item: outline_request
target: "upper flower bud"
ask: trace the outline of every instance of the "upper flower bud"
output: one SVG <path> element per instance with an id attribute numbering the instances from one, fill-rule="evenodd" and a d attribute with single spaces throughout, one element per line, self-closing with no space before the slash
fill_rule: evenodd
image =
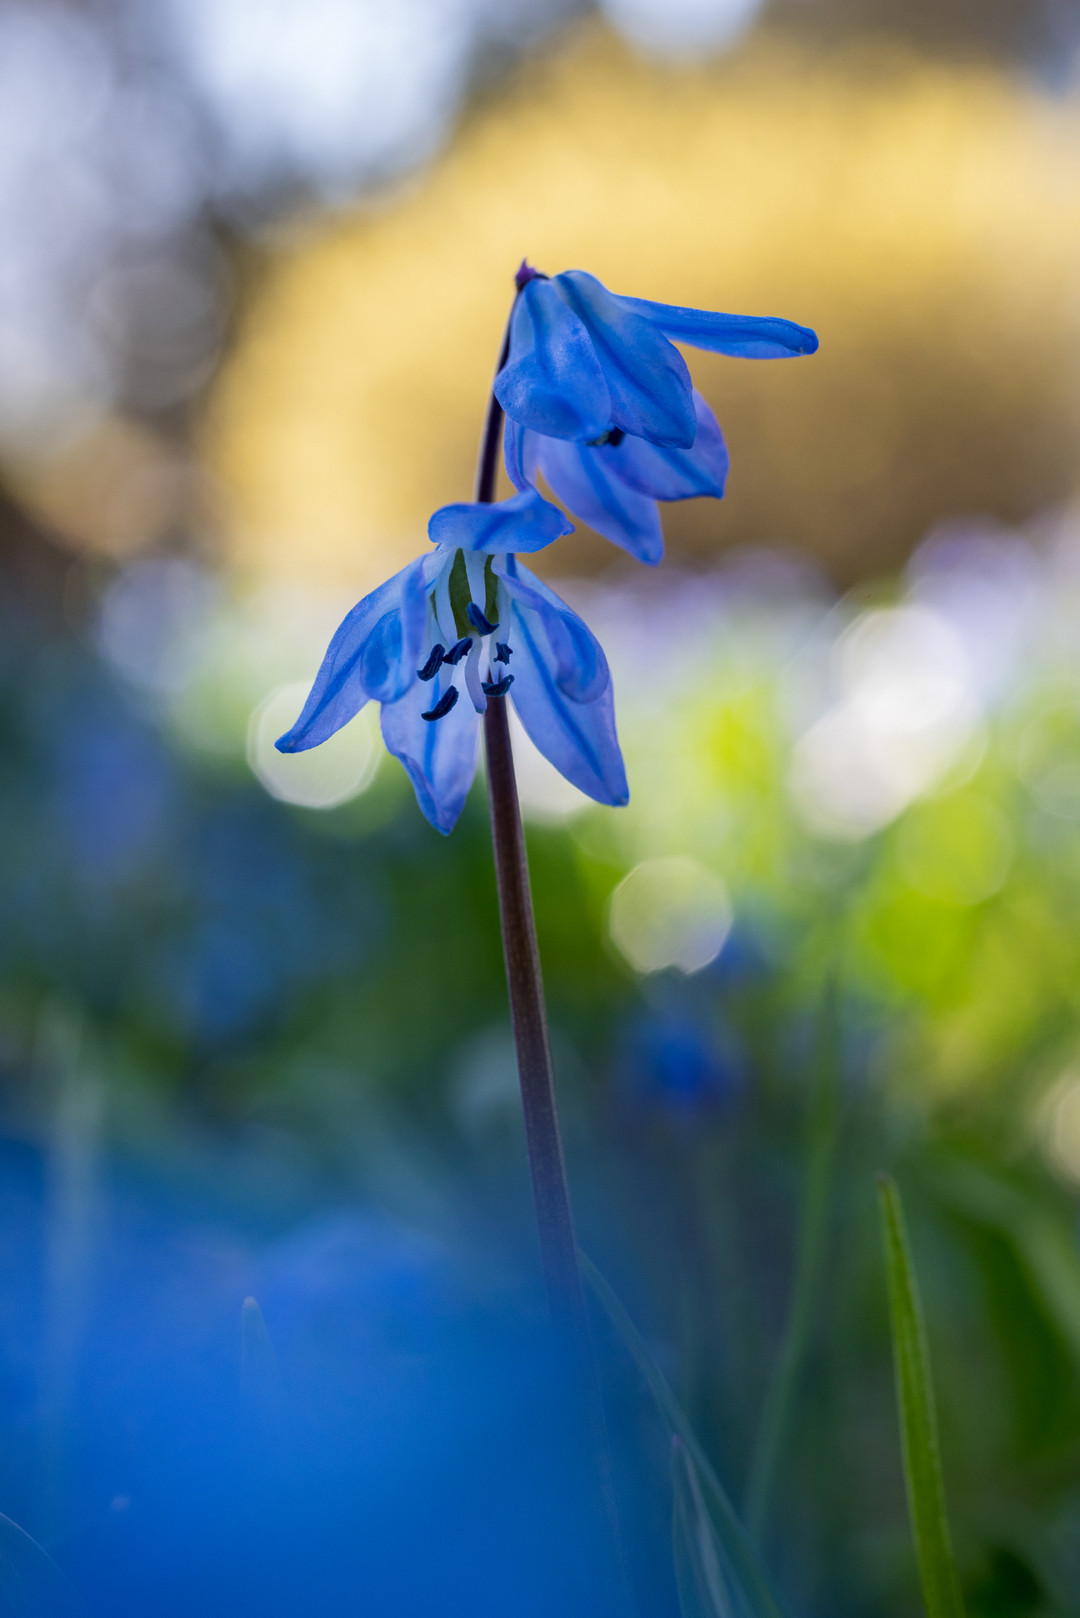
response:
<path id="1" fill-rule="evenodd" d="M 819 344 L 813 331 L 783 319 L 736 316 L 666 305 L 612 294 L 593 276 L 574 269 L 546 279 L 523 263 L 516 280 L 520 292 L 511 318 L 509 353 L 495 380 L 495 393 L 509 419 L 548 437 L 593 444 L 613 433 L 626 433 L 660 446 L 685 449 L 693 446 L 698 425 L 688 367 L 669 338 L 715 352 L 760 359 L 813 353 Z"/>

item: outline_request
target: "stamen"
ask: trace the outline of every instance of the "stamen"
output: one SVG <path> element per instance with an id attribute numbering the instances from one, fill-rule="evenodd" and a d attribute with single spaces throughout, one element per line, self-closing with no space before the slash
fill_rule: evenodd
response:
<path id="1" fill-rule="evenodd" d="M 440 719 L 450 712 L 458 701 L 459 693 L 457 687 L 451 685 L 430 711 L 422 712 L 421 717 L 427 721 L 434 721 Z"/>
<path id="2" fill-rule="evenodd" d="M 500 697 L 505 695 L 513 683 L 515 678 L 513 674 L 508 674 L 497 681 L 482 682 L 481 687 L 485 695 L 489 697 Z"/>
<path id="3" fill-rule="evenodd" d="M 625 430 L 614 426 L 596 439 L 588 442 L 588 447 L 601 447 L 606 446 L 617 447 L 622 443 L 626 436 Z"/>
<path id="4" fill-rule="evenodd" d="M 436 643 L 423 667 L 417 671 L 417 677 L 422 681 L 429 681 L 433 678 L 444 659 L 445 649 L 441 643 Z"/>
<path id="5" fill-rule="evenodd" d="M 469 650 L 472 644 L 472 636 L 466 636 L 459 640 L 447 651 L 443 655 L 443 663 L 454 667 Z"/>
<path id="6" fill-rule="evenodd" d="M 505 643 L 496 643 L 494 662 L 508 664 L 512 655 L 510 646 Z"/>
<path id="7" fill-rule="evenodd" d="M 467 608 L 467 616 L 469 621 L 480 634 L 485 636 L 493 633 L 497 628 L 499 624 L 490 622 L 481 610 L 474 602 L 470 601 Z"/>

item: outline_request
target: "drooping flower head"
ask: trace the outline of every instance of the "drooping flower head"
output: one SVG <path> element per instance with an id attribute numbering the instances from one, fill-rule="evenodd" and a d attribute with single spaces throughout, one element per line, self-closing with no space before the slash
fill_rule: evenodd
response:
<path id="1" fill-rule="evenodd" d="M 610 675 L 603 650 L 581 619 L 511 553 L 536 551 L 572 529 L 560 512 L 531 489 L 508 500 L 491 504 L 463 503 L 440 508 L 428 524 L 435 550 L 417 559 L 354 607 L 333 637 L 300 717 L 276 745 L 284 753 L 316 747 L 350 720 L 370 700 L 380 701 L 383 741 L 406 768 L 425 816 L 447 834 L 457 820 L 476 772 L 480 717 L 490 701 L 510 697 L 532 742 L 569 781 L 598 802 L 615 805 L 629 798 L 615 727 Z"/>
<path id="2" fill-rule="evenodd" d="M 444 833 L 454 826 L 475 773 L 479 718 L 489 701 L 510 696 L 532 741 L 568 780 L 601 803 L 625 803 L 629 797 L 614 725 L 610 677 L 602 649 L 577 615 L 515 559 L 572 530 L 535 487 L 540 474 L 567 508 L 643 561 L 659 562 L 664 547 L 657 502 L 723 493 L 729 458 L 716 418 L 694 387 L 674 340 L 723 354 L 767 358 L 815 352 L 816 334 L 787 320 L 718 314 L 614 295 L 584 271 L 568 271 L 550 278 L 522 264 L 504 359 L 493 388 L 505 416 L 504 454 L 517 495 L 503 502 L 458 504 L 441 508 L 428 525 L 434 548 L 358 604 L 336 632 L 298 722 L 276 745 L 285 753 L 315 747 L 351 719 L 368 700 L 380 701 L 382 736 L 409 773 L 424 813 Z"/>
<path id="3" fill-rule="evenodd" d="M 511 318 L 507 358 L 495 381 L 495 393 L 506 414 L 505 455 L 508 474 L 518 490 L 535 487 L 538 472 L 572 513 L 643 561 L 657 563 L 664 547 L 657 503 L 703 495 L 722 496 L 728 468 L 727 450 L 713 412 L 693 388 L 688 369 L 673 341 L 727 355 L 758 359 L 812 354 L 819 344 L 814 332 L 789 320 L 714 313 L 614 295 L 589 273 L 569 270 L 548 279 L 523 263 L 517 278 L 519 293 Z"/>

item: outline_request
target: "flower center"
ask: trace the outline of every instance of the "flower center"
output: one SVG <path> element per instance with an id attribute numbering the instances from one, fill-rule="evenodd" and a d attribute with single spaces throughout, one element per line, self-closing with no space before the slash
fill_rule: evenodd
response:
<path id="1" fill-rule="evenodd" d="M 463 551 L 458 549 L 438 577 L 430 597 L 429 627 L 433 644 L 417 676 L 422 683 L 436 681 L 436 700 L 420 717 L 433 723 L 450 712 L 458 701 L 463 683 L 477 713 L 484 713 L 488 698 L 505 696 L 515 678 L 507 669 L 513 651 L 506 640 L 494 640 L 499 627 L 500 590 L 490 556 L 483 559 L 482 571 L 476 565 L 480 558 L 473 556 L 471 569 Z M 483 596 L 482 607 L 474 598 L 474 593 Z"/>

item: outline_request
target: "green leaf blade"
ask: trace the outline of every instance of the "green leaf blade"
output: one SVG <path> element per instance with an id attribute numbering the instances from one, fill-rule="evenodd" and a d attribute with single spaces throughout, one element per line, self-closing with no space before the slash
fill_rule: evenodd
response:
<path id="1" fill-rule="evenodd" d="M 678 1437 L 687 1452 L 708 1503 L 708 1513 L 728 1568 L 742 1595 L 749 1618 L 785 1618 L 759 1558 L 733 1506 L 678 1401 L 617 1294 L 584 1253 L 579 1253 L 583 1276 L 606 1311 L 617 1334 L 633 1360 L 671 1434 Z"/>
<path id="2" fill-rule="evenodd" d="M 948 1526 L 933 1390 L 921 1303 L 897 1186 L 888 1176 L 879 1176 L 879 1192 L 887 1271 L 902 1452 L 909 1509 L 927 1618 L 963 1618 L 964 1610 Z"/>

